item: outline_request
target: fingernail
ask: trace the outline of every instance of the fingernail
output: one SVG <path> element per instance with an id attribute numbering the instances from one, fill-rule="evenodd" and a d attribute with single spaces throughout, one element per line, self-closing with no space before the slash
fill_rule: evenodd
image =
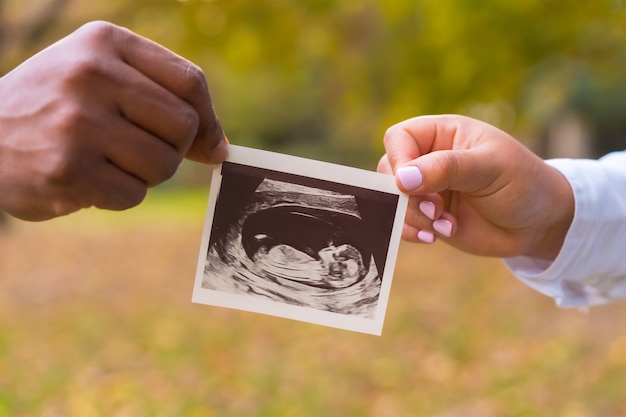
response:
<path id="1" fill-rule="evenodd" d="M 428 231 L 423 230 L 419 230 L 417 234 L 417 238 L 421 241 L 425 243 L 433 243 L 435 239 L 435 237 L 433 233 Z"/>
<path id="2" fill-rule="evenodd" d="M 412 190 L 417 188 L 422 185 L 423 178 L 421 172 L 417 167 L 413 166 L 399 168 L 396 172 L 404 189 L 407 190 Z"/>
<path id="3" fill-rule="evenodd" d="M 452 232 L 452 223 L 448 220 L 442 219 L 438 219 L 433 222 L 433 227 L 437 232 L 446 237 L 450 237 Z"/>
<path id="4" fill-rule="evenodd" d="M 419 205 L 419 210 L 430 219 L 433 220 L 435 219 L 435 205 L 433 202 L 429 201 L 421 201 Z"/>

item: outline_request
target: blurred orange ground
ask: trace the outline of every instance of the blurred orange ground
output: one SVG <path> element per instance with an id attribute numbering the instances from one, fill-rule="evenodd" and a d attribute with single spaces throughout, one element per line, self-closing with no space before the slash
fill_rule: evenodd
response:
<path id="1" fill-rule="evenodd" d="M 626 334 L 623 324 L 626 313 L 626 302 L 592 309 L 589 314 L 556 308 L 551 300 L 525 287 L 511 276 L 499 260 L 471 257 L 440 244 L 429 246 L 402 244 L 382 338 L 282 319 L 190 303 L 203 224 L 206 193 L 169 191 L 149 198 L 142 206 L 123 213 L 89 211 L 42 223 L 11 221 L 0 233 L 0 417 L 183 416 L 256 416 L 489 417 L 493 416 L 608 417 L 626 416 Z"/>

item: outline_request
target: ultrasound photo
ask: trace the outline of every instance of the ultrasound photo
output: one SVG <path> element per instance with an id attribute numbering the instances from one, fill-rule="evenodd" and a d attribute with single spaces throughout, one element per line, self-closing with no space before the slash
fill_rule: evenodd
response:
<path id="1" fill-rule="evenodd" d="M 229 158 L 214 171 L 193 301 L 268 314 L 380 335 L 407 197 L 398 192 L 391 177 L 373 172 L 231 145 Z"/>

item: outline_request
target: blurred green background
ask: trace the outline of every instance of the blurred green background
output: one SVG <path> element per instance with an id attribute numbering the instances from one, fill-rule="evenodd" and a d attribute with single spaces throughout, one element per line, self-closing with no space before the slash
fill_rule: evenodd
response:
<path id="1" fill-rule="evenodd" d="M 590 314 L 555 308 L 553 302 L 513 280 L 499 260 L 472 257 L 441 245 L 401 247 L 383 337 L 374 337 L 269 317 L 192 304 L 190 300 L 208 193 L 209 167 L 186 162 L 173 179 L 152 191 L 142 206 L 120 214 L 89 210 L 42 224 L 7 220 L 0 230 L 0 417 L 183 416 L 527 417 L 626 417 L 626 335 L 623 330 L 625 303 L 591 309 Z M 0 74 L 8 71 L 24 59 L 89 20 L 104 19 L 129 27 L 199 64 L 205 70 L 217 109 L 231 142 L 372 169 L 383 151 L 382 136 L 389 125 L 419 114 L 460 113 L 477 117 L 507 130 L 543 156 L 594 156 L 625 146 L 626 62 L 626 6 L 622 0 L 581 1 L 429 0 L 344 1 L 136 0 L 132 1 L 0 0 Z"/>
<path id="2" fill-rule="evenodd" d="M 73 0 L 0 0 L 2 71 L 6 71 L 28 56 L 89 20 L 103 19 L 124 25 L 168 47 L 200 65 L 205 70 L 219 115 L 232 142 L 363 167 L 372 167 L 383 151 L 382 138 L 386 127 L 418 114 L 461 113 L 488 121 L 509 132 L 546 156 L 568 152 L 594 156 L 625 145 L 626 120 L 620 112 L 626 102 L 626 6 L 622 0 L 597 0 L 572 3 L 559 0 L 424 0 L 350 1 L 328 0 L 208 0 L 115 0 L 84 2 Z M 558 127 L 571 125 L 574 118 L 581 133 L 562 138 Z M 576 139 L 581 135 L 590 143 L 581 146 Z"/>

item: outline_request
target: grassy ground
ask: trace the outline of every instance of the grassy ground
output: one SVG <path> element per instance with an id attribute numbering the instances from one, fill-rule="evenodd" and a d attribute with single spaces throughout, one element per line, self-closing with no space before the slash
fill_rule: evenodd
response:
<path id="1" fill-rule="evenodd" d="M 0 416 L 33 417 L 219 416 L 440 417 L 544 416 L 557 417 L 626 416 L 626 335 L 624 328 L 626 302 L 591 310 L 590 314 L 555 308 L 552 301 L 524 287 L 509 275 L 499 261 L 469 257 L 439 244 L 431 246 L 402 245 L 382 338 L 276 318 L 194 304 L 190 301 L 204 217 L 206 192 L 167 192 L 151 195 L 143 206 L 123 213 L 90 211 L 43 223 L 10 222 L 0 233 Z"/>

